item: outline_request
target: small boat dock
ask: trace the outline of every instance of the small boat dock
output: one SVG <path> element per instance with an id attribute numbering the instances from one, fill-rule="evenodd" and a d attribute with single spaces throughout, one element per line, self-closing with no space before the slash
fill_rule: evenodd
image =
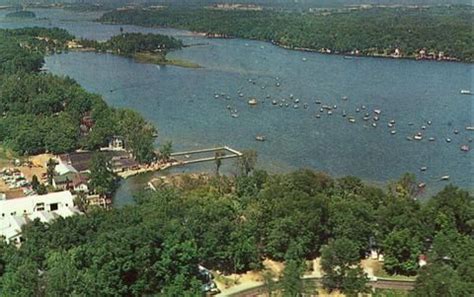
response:
<path id="1" fill-rule="evenodd" d="M 237 158 L 242 156 L 241 152 L 235 149 L 231 148 L 227 146 L 221 146 L 223 147 L 218 147 L 203 149 L 186 151 L 173 153 L 170 155 L 171 159 L 175 159 L 171 166 L 178 166 L 197 163 L 213 161 L 217 159 L 226 159 Z M 218 152 L 222 153 L 220 155 L 204 156 L 193 158 L 191 157 L 193 156 L 212 153 L 216 153 Z M 186 157 L 183 159 L 179 157 Z"/>
<path id="2" fill-rule="evenodd" d="M 170 154 L 170 160 L 166 162 L 159 162 L 144 166 L 136 170 L 128 170 L 117 174 L 123 178 L 127 178 L 139 174 L 147 172 L 164 170 L 173 167 L 182 166 L 190 164 L 214 161 L 220 159 L 226 159 L 239 158 L 243 155 L 242 152 L 227 146 L 220 146 L 222 147 L 217 147 L 177 152 Z M 159 154 L 159 151 L 155 152 Z"/>

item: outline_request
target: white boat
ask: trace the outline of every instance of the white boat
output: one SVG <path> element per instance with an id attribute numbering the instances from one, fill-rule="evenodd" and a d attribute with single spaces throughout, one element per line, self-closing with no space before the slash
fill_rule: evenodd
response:
<path id="1" fill-rule="evenodd" d="M 474 131 L 474 126 L 466 126 L 465 129 L 469 131 Z"/>
<path id="2" fill-rule="evenodd" d="M 378 109 L 374 109 L 374 113 L 378 115 L 380 115 L 382 111 Z"/>
<path id="3" fill-rule="evenodd" d="M 240 116 L 238 114 L 234 113 L 230 115 L 234 118 L 238 118 Z"/>
<path id="4" fill-rule="evenodd" d="M 256 141 L 261 141 L 262 142 L 266 140 L 265 136 L 261 135 L 258 135 L 255 137 Z"/>
<path id="5" fill-rule="evenodd" d="M 253 98 L 249 100 L 248 103 L 248 104 L 253 106 L 256 105 L 257 105 L 257 100 L 254 98 Z"/>
<path id="6" fill-rule="evenodd" d="M 392 130 L 390 133 L 393 135 L 396 134 L 396 130 Z"/>
<path id="7" fill-rule="evenodd" d="M 425 171 L 428 169 L 426 168 L 428 167 L 424 166 L 420 168 L 420 171 Z"/>
<path id="8" fill-rule="evenodd" d="M 446 138 L 446 142 L 449 143 L 451 142 L 451 139 L 450 138 Z"/>
<path id="9" fill-rule="evenodd" d="M 464 95 L 471 95 L 472 94 L 470 90 L 467 90 L 464 89 L 460 90 L 460 93 Z"/>
<path id="10" fill-rule="evenodd" d="M 431 137 L 427 140 L 431 141 L 435 141 L 435 138 L 433 137 Z"/>
<path id="11" fill-rule="evenodd" d="M 460 147 L 461 151 L 468 152 L 470 149 L 468 145 L 463 145 Z"/>
<path id="12" fill-rule="evenodd" d="M 443 176 L 439 179 L 444 180 L 449 180 L 450 178 L 450 176 L 448 175 L 444 175 L 446 176 Z"/>
<path id="13" fill-rule="evenodd" d="M 354 123 L 355 123 L 356 119 L 355 121 L 355 118 L 351 117 L 349 118 L 349 122 Z"/>
<path id="14" fill-rule="evenodd" d="M 374 121 L 374 123 L 372 123 L 372 125 L 374 128 L 378 126 L 377 125 Z"/>
<path id="15" fill-rule="evenodd" d="M 422 140 L 423 139 L 422 135 L 418 134 L 414 136 L 413 139 L 418 140 Z"/>
<path id="16" fill-rule="evenodd" d="M 307 61 L 307 59 L 303 57 L 302 60 L 303 61 Z"/>

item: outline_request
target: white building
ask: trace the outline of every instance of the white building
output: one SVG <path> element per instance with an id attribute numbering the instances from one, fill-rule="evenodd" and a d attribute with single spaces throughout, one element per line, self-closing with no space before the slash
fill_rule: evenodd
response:
<path id="1" fill-rule="evenodd" d="M 7 242 L 14 242 L 19 243 L 21 236 L 21 227 L 30 221 L 38 219 L 42 222 L 49 222 L 58 217 L 68 217 L 80 213 L 74 206 L 72 194 L 67 190 L 62 192 L 57 192 L 44 195 L 38 195 L 21 198 L 6 200 L 0 200 L 0 237 L 4 237 Z"/>

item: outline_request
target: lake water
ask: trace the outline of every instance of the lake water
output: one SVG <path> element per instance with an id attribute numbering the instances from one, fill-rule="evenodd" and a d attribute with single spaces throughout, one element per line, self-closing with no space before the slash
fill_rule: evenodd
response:
<path id="1" fill-rule="evenodd" d="M 190 69 L 137 63 L 130 59 L 106 54 L 72 52 L 46 57 L 46 65 L 50 72 L 74 78 L 89 91 L 101 94 L 111 106 L 135 109 L 159 128 L 158 142 L 172 140 L 175 150 L 202 148 L 218 145 L 227 145 L 239 149 L 255 149 L 258 153 L 258 166 L 273 172 L 284 172 L 304 167 L 325 171 L 335 176 L 354 175 L 373 183 L 380 184 L 396 179 L 406 172 L 414 172 L 420 181 L 427 184 L 426 192 L 430 194 L 441 189 L 447 182 L 439 180 L 441 176 L 450 175 L 450 182 L 470 190 L 474 189 L 473 152 L 461 152 L 460 146 L 466 144 L 474 149 L 474 132 L 465 130 L 465 126 L 474 126 L 474 96 L 460 95 L 460 89 L 474 89 L 472 64 L 366 58 L 346 59 L 342 57 L 286 50 L 263 42 L 236 39 L 230 40 L 206 39 L 181 30 L 144 28 L 133 26 L 122 26 L 125 32 L 152 32 L 172 35 L 193 46 L 172 53 L 170 57 L 188 60 L 203 65 L 202 69 Z M 100 15 L 96 13 L 74 13 L 61 10 L 37 10 L 37 15 L 44 20 L 10 21 L 3 18 L 4 12 L 0 11 L 0 27 L 9 28 L 34 25 L 63 27 L 78 37 L 103 40 L 120 33 L 120 26 L 99 24 L 92 21 Z M 132 180 L 126 182 L 118 194 L 117 203 L 122 204 L 130 201 L 129 194 L 134 188 Z M 337 106 L 332 115 L 320 111 L 321 105 L 315 104 L 316 99 L 329 106 Z M 373 109 L 381 109 L 380 118 L 373 127 Z M 250 107 L 246 101 L 255 96 L 258 101 L 257 107 Z M 423 133 L 423 140 L 406 140 L 419 132 Z M 213 170 L 213 164 L 192 168 L 198 170 Z M 255 135 L 265 135 L 267 142 L 255 142 Z M 238 111 L 239 118 L 233 118 L 227 106 Z M 300 100 L 297 109 L 293 108 L 295 97 Z M 367 111 L 371 116 L 367 122 L 362 119 Z M 387 127 L 390 120 L 397 121 L 393 128 Z M 349 123 L 348 117 L 352 115 L 357 122 Z M 428 168 L 426 172 L 419 171 L 424 165 Z M 216 99 L 214 93 L 225 94 Z M 278 100 L 277 106 L 272 104 L 271 100 Z M 342 117 L 343 109 L 348 116 Z"/>

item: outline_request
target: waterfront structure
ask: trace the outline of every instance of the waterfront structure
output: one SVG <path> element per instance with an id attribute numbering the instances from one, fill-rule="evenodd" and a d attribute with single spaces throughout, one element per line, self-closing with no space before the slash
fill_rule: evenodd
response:
<path id="1" fill-rule="evenodd" d="M 73 196 L 69 191 L 63 191 L 42 195 L 37 195 L 13 199 L 0 200 L 0 237 L 10 243 L 15 243 L 19 244 L 22 240 L 21 236 L 22 226 L 33 220 L 38 219 L 42 222 L 50 222 L 59 217 L 67 217 L 81 213 L 74 207 Z"/>

